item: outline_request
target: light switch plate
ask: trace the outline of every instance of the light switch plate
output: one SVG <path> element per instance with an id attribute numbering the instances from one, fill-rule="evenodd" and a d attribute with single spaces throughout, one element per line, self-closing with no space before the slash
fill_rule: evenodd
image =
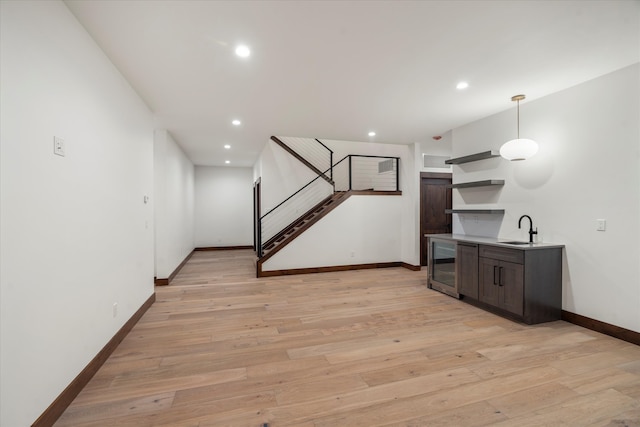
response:
<path id="1" fill-rule="evenodd" d="M 54 154 L 57 155 L 65 157 L 65 152 L 64 139 L 54 136 Z"/>
<path id="2" fill-rule="evenodd" d="M 604 219 L 597 219 L 597 231 L 606 231 L 606 220 Z"/>

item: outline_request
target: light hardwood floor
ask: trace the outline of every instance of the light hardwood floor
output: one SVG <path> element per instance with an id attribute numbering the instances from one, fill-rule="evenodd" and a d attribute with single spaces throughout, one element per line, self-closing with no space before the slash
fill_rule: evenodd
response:
<path id="1" fill-rule="evenodd" d="M 249 426 L 405 426 L 640 426 L 640 347 L 561 321 L 534 326 L 517 324 L 426 288 L 426 273 L 393 268 L 255 279 L 253 251 L 196 252 L 169 287 L 156 287 L 157 300 L 59 420 L 56 426 Z"/>

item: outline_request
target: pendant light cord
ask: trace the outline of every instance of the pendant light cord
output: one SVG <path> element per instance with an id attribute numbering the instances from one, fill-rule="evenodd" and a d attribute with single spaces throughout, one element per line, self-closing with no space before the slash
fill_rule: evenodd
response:
<path id="1" fill-rule="evenodd" d="M 517 139 L 520 139 L 519 134 L 519 100 L 517 100 Z"/>

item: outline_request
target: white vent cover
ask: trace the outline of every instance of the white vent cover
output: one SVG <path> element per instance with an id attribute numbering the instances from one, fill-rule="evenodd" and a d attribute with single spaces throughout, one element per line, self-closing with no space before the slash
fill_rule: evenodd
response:
<path id="1" fill-rule="evenodd" d="M 423 154 L 423 168 L 437 168 L 450 169 L 449 165 L 445 164 L 445 161 L 451 159 L 447 156 L 438 156 Z"/>
<path id="2" fill-rule="evenodd" d="M 389 160 L 384 160 L 379 162 L 378 165 L 378 173 L 392 172 L 394 169 L 394 159 L 387 159 Z"/>

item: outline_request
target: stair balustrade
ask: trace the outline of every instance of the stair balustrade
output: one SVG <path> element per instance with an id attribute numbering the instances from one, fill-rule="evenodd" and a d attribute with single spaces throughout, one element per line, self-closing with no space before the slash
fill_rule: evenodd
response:
<path id="1" fill-rule="evenodd" d="M 359 191 L 363 190 L 376 191 L 399 191 L 399 157 L 393 157 L 375 156 L 367 155 L 347 155 L 333 166 L 333 174 L 335 185 L 335 191 Z"/>
<path id="2" fill-rule="evenodd" d="M 315 171 L 319 175 L 262 216 L 258 222 L 257 243 L 259 259 L 277 247 L 290 241 L 317 220 L 330 205 L 341 202 L 342 195 L 349 191 L 365 191 L 399 192 L 399 158 L 367 155 L 348 155 L 335 164 L 331 164 L 333 152 L 316 139 L 317 144 L 309 144 L 309 139 L 302 138 L 272 137 L 272 139 Z M 311 159 L 304 158 L 297 150 L 305 152 Z M 324 162 L 325 168 L 319 168 Z M 295 150 L 287 144 L 295 146 Z M 327 158 L 329 162 L 326 167 Z"/>

